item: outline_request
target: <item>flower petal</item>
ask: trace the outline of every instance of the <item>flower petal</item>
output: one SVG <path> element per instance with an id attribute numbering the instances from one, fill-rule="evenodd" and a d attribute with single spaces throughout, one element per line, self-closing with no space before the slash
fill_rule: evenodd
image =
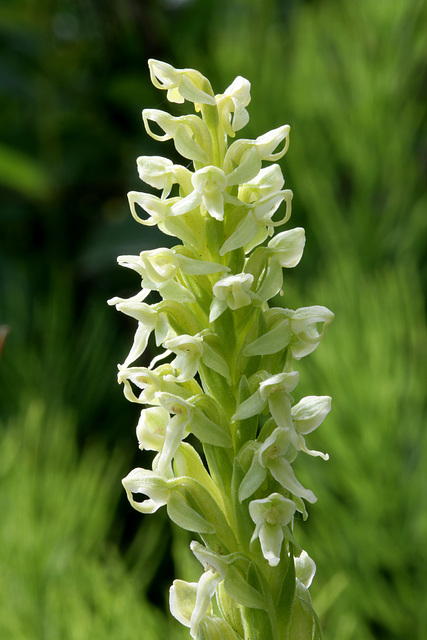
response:
<path id="1" fill-rule="evenodd" d="M 280 263 L 283 268 L 291 268 L 297 265 L 301 259 L 305 244 L 305 232 L 303 228 L 295 228 L 278 234 L 268 242 L 268 246 L 275 251 L 275 253 Z"/>
<path id="2" fill-rule="evenodd" d="M 194 582 L 189 583 L 182 580 L 175 580 L 170 588 L 169 595 L 169 604 L 172 615 L 183 625 L 187 627 L 191 626 L 190 619 L 195 605 L 198 583 Z"/>
<path id="3" fill-rule="evenodd" d="M 163 448 L 166 431 L 167 426 L 170 420 L 170 414 L 162 407 L 150 407 L 142 410 L 136 430 L 139 448 L 147 450 L 152 450 L 160 452 Z"/>
<path id="4" fill-rule="evenodd" d="M 289 462 L 283 457 L 279 457 L 274 459 L 270 459 L 267 464 L 267 467 L 275 479 L 286 489 L 296 496 L 301 497 L 311 503 L 316 502 L 317 498 L 311 490 L 305 489 L 297 479 Z"/>

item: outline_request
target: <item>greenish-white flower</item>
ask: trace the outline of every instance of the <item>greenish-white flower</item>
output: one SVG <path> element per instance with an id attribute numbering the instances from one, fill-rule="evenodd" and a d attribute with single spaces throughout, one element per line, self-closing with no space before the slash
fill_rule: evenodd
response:
<path id="1" fill-rule="evenodd" d="M 162 379 L 156 372 L 144 367 L 125 367 L 119 364 L 118 369 L 118 382 L 124 384 L 124 395 L 129 401 L 141 404 L 158 404 L 155 395 L 159 391 L 162 384 Z M 142 391 L 136 397 L 132 384 Z"/>
<path id="2" fill-rule="evenodd" d="M 327 396 L 306 396 L 292 408 L 291 413 L 298 437 L 299 448 L 306 453 L 313 456 L 319 456 L 326 460 L 329 458 L 328 454 L 313 450 L 309 450 L 306 445 L 305 440 L 303 436 L 312 432 L 322 423 L 324 419 L 331 409 L 331 397 Z"/>
<path id="3" fill-rule="evenodd" d="M 164 300 L 176 300 L 182 302 L 194 302 L 196 297 L 184 286 L 179 282 L 177 277 L 180 270 L 179 259 L 171 249 L 161 248 L 142 252 L 137 256 L 129 255 L 119 256 L 118 261 L 120 265 L 133 269 L 141 276 L 141 286 L 145 289 L 158 291 Z"/>
<path id="4" fill-rule="evenodd" d="M 198 582 L 187 582 L 176 578 L 170 588 L 169 593 L 169 604 L 172 615 L 183 625 L 189 628 L 191 627 L 191 620 L 195 608 L 198 586 Z M 212 608 L 210 600 L 204 612 L 204 615 L 211 612 Z"/>
<path id="5" fill-rule="evenodd" d="M 227 178 L 223 170 L 214 166 L 208 166 L 198 170 L 192 175 L 191 180 L 194 189 L 189 195 L 175 203 L 172 209 L 174 215 L 181 215 L 190 211 L 201 205 L 212 217 L 218 220 L 223 220 L 224 216 L 224 202 L 229 201 L 234 202 L 235 200 L 224 191 L 227 185 Z"/>
<path id="6" fill-rule="evenodd" d="M 206 569 L 210 568 L 216 571 L 224 582 L 225 589 L 231 598 L 237 602 L 251 608 L 258 609 L 267 609 L 267 604 L 264 595 L 259 591 L 250 585 L 245 574 L 241 571 L 242 564 L 248 565 L 249 558 L 243 554 L 238 552 L 225 555 L 212 550 L 195 541 L 190 543 L 190 547 L 196 557 Z"/>
<path id="7" fill-rule="evenodd" d="M 157 391 L 151 401 L 152 404 L 158 404 L 172 416 L 166 423 L 165 414 L 159 417 L 159 426 L 162 419 L 161 427 L 165 431 L 159 455 L 153 464 L 158 472 L 163 475 L 169 472 L 171 462 L 183 440 L 192 432 L 198 438 L 200 442 L 220 447 L 229 447 L 232 443 L 229 432 L 224 429 L 224 425 L 213 421 L 198 405 L 198 396 L 191 397 L 187 400 L 172 393 L 164 391 Z"/>
<path id="8" fill-rule="evenodd" d="M 189 424 L 193 414 L 193 409 L 192 405 L 183 399 L 169 393 L 163 392 L 157 392 L 156 397 L 160 405 L 173 416 L 168 421 L 165 428 L 163 444 L 160 454 L 156 461 L 156 470 L 159 474 L 164 475 L 168 473 L 173 458 L 184 437 L 187 435 L 186 430 Z"/>
<path id="9" fill-rule="evenodd" d="M 277 566 L 280 561 L 281 548 L 283 540 L 285 536 L 284 530 L 293 518 L 296 507 L 294 502 L 277 493 L 273 493 L 267 498 L 251 501 L 249 505 L 249 513 L 256 526 L 251 541 L 259 538 L 262 552 L 264 557 L 271 566 Z"/>
<path id="10" fill-rule="evenodd" d="M 181 165 L 177 165 L 168 159 L 158 156 L 142 156 L 137 159 L 138 174 L 141 180 L 153 187 L 162 191 L 162 200 L 168 197 L 174 184 L 179 184 L 187 192 L 191 190 L 191 172 L 186 168 Z"/>
<path id="11" fill-rule="evenodd" d="M 203 337 L 199 335 L 193 336 L 183 334 L 165 340 L 163 345 L 169 352 L 173 352 L 176 356 L 171 363 L 172 369 L 180 371 L 177 376 L 170 375 L 165 377 L 166 380 L 172 380 L 176 382 L 184 382 L 193 378 L 196 374 L 198 370 L 200 360 L 203 354 L 204 347 L 203 342 Z"/>
<path id="12" fill-rule="evenodd" d="M 260 136 L 254 140 L 246 139 L 241 139 L 234 142 L 227 150 L 224 161 L 224 170 L 228 174 L 229 184 L 240 184 L 247 183 L 254 179 L 259 173 L 262 167 L 262 160 L 276 161 L 285 155 L 289 145 L 289 133 L 290 129 L 289 125 L 284 125 L 268 132 Z M 283 147 L 277 151 L 277 147 L 284 141 Z"/>
<path id="13" fill-rule="evenodd" d="M 245 253 L 249 253 L 254 247 L 262 243 L 267 237 L 272 235 L 275 227 L 280 226 L 287 222 L 291 214 L 291 203 L 293 195 L 291 190 L 281 190 L 271 191 L 268 186 L 264 189 L 260 186 L 257 190 L 251 189 L 242 193 L 239 192 L 239 199 L 246 202 L 246 197 L 249 201 L 246 205 L 247 212 L 238 223 L 233 231 L 223 244 L 220 250 L 220 255 L 224 255 L 229 252 L 242 247 L 245 249 Z M 280 220 L 273 221 L 272 219 L 274 214 L 284 201 L 286 205 L 284 214 Z"/>
<path id="14" fill-rule="evenodd" d="M 153 59 L 149 59 L 148 63 L 151 80 L 154 86 L 159 89 L 167 90 L 167 98 L 170 102 L 181 103 L 187 100 L 200 104 L 216 105 L 216 102 L 209 81 L 199 72 L 193 69 L 177 69 L 167 63 Z"/>
<path id="15" fill-rule="evenodd" d="M 268 406 L 273 417 L 277 425 L 283 428 L 292 428 L 290 393 L 297 385 L 299 378 L 299 373 L 296 371 L 278 373 L 270 377 L 267 373 L 264 378 L 259 384 L 258 390 L 238 406 L 231 420 L 242 420 L 261 413 Z"/>
<path id="16" fill-rule="evenodd" d="M 217 281 L 213 288 L 214 299 L 211 305 L 209 320 L 211 322 L 217 319 L 225 310 L 228 306 L 231 310 L 236 310 L 250 304 L 252 299 L 251 292 L 251 287 L 254 279 L 252 274 L 243 273 L 227 276 Z"/>
<path id="17" fill-rule="evenodd" d="M 315 563 L 309 555 L 303 550 L 299 556 L 295 557 L 295 571 L 297 580 L 301 583 L 308 589 L 311 585 L 313 579 L 316 572 L 316 567 Z"/>
<path id="18" fill-rule="evenodd" d="M 238 192 L 238 196 L 241 201 L 250 204 L 258 201 L 274 193 L 281 191 L 285 181 L 280 166 L 277 164 L 272 164 L 263 168 L 262 168 L 256 176 L 249 181 L 239 186 Z"/>
<path id="19" fill-rule="evenodd" d="M 170 488 L 167 481 L 152 471 L 140 468 L 136 468 L 129 473 L 122 481 L 124 487 L 128 498 L 133 507 L 143 514 L 152 514 L 162 506 L 166 505 L 168 500 Z M 141 502 L 136 502 L 132 496 L 136 493 L 144 493 L 148 498 Z"/>
<path id="20" fill-rule="evenodd" d="M 290 324 L 291 330 L 295 337 L 291 342 L 291 347 L 294 358 L 299 359 L 309 354 L 317 347 L 327 328 L 334 318 L 334 314 L 330 310 L 323 306 L 315 305 L 316 306 L 305 307 L 289 312 Z M 320 331 L 318 325 L 322 325 Z"/>
<path id="21" fill-rule="evenodd" d="M 254 454 L 250 468 L 244 477 L 239 488 L 239 499 L 242 501 L 252 496 L 265 480 L 269 472 L 274 479 L 287 491 L 311 503 L 316 502 L 316 497 L 312 491 L 307 489 L 298 481 L 292 468 L 291 463 L 296 456 L 298 441 L 293 427 L 285 428 L 278 427 L 273 432 L 263 443 L 256 442 L 252 444 Z"/>
<path id="22" fill-rule="evenodd" d="M 164 141 L 172 139 L 179 154 L 186 158 L 203 165 L 209 164 L 212 151 L 212 144 L 208 128 L 203 121 L 197 115 L 189 115 L 177 117 L 172 116 L 166 112 L 156 109 L 144 109 L 142 114 L 144 125 L 148 134 L 154 139 L 160 141 Z M 150 122 L 154 122 L 164 132 L 160 135 L 154 132 L 150 126 Z"/>
<path id="23" fill-rule="evenodd" d="M 156 470 L 152 471 L 140 468 L 135 468 L 122 481 L 130 504 L 138 511 L 144 514 L 151 514 L 157 511 L 161 506 L 166 506 L 169 517 L 177 524 L 184 529 L 201 533 L 215 533 L 215 527 L 198 511 L 188 504 L 186 497 L 186 489 L 199 497 L 201 501 L 206 495 L 206 490 L 190 477 L 165 477 Z M 142 494 L 148 497 L 141 502 L 135 500 L 134 494 Z"/>
<path id="24" fill-rule="evenodd" d="M 225 132 L 229 137 L 234 137 L 236 132 L 244 127 L 249 120 L 249 116 L 245 107 L 250 103 L 250 90 L 251 86 L 248 80 L 240 76 L 238 76 L 223 94 L 215 96 L 217 104 L 220 121 Z"/>
<path id="25" fill-rule="evenodd" d="M 163 199 L 151 194 L 134 191 L 130 191 L 127 195 L 132 215 L 137 222 L 146 226 L 154 226 L 165 220 L 169 217 L 173 215 L 171 208 L 177 198 Z M 137 212 L 136 205 L 137 205 L 148 214 L 148 218 L 141 218 Z"/>

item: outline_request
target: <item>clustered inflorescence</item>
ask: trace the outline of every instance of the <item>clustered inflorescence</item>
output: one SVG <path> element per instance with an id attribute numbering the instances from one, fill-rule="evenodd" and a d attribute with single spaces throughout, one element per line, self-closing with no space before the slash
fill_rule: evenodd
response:
<path id="1" fill-rule="evenodd" d="M 144 514 L 151 514 L 164 505 L 172 522 L 199 535 L 190 548 L 203 567 L 198 583 L 175 580 L 170 590 L 170 612 L 189 629 L 193 639 L 314 639 L 322 634 L 307 591 L 315 571 L 315 565 L 292 535 L 295 512 L 307 517 L 305 502 L 313 503 L 317 497 L 296 478 L 292 464 L 300 451 L 327 459 L 327 455 L 308 448 L 304 437 L 318 427 L 330 409 L 330 396 L 308 396 L 295 403 L 292 395 L 300 378 L 293 363 L 314 351 L 334 315 L 322 305 L 291 310 L 271 303 L 282 292 L 283 269 L 298 265 L 306 240 L 302 227 L 273 233 L 290 218 L 292 192 L 285 188 L 281 169 L 277 163 L 289 146 L 289 125 L 284 125 L 254 139 L 228 140 L 249 121 L 250 82 L 239 76 L 222 95 L 214 95 L 209 81 L 195 69 L 177 69 L 161 61 L 149 60 L 151 80 L 157 88 L 166 90 L 169 102 L 194 102 L 195 114 L 176 117 L 155 108 L 142 111 L 147 134 L 160 141 L 173 139 L 177 152 L 193 164 L 192 170 L 163 157 L 142 156 L 136 161 L 140 178 L 162 194 L 131 191 L 128 196 L 133 217 L 142 225 L 153 226 L 181 241 L 176 245 L 118 257 L 118 262 L 140 274 L 142 290 L 130 299 L 114 298 L 108 302 L 138 322 L 133 345 L 117 376 L 127 399 L 143 406 L 137 428 L 139 448 L 156 452 L 150 469 L 136 468 L 122 481 L 131 505 Z M 152 338 L 162 350 L 147 367 L 136 364 Z M 136 493 L 146 497 L 137 502 Z M 284 213 L 277 211 L 284 202 Z"/>

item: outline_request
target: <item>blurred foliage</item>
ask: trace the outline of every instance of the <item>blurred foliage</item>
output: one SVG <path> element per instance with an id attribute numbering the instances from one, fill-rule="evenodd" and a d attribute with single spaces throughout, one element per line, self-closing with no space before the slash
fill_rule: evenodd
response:
<path id="1" fill-rule="evenodd" d="M 426 588 L 425 541 L 427 537 L 427 512 L 421 505 L 426 504 L 427 432 L 426 428 L 425 364 L 427 356 L 427 333 L 421 294 L 415 273 L 408 267 L 387 267 L 373 275 L 360 275 L 354 287 L 354 268 L 349 261 L 345 267 L 331 269 L 326 280 L 313 284 L 312 295 L 318 293 L 327 306 L 334 308 L 337 317 L 326 340 L 307 362 L 301 363 L 301 394 L 326 394 L 333 389 L 333 410 L 324 430 L 312 435 L 312 444 L 331 455 L 327 465 L 317 460 L 301 469 L 301 478 L 305 475 L 307 486 L 316 486 L 319 502 L 311 510 L 309 520 L 298 528 L 298 535 L 303 545 L 316 560 L 318 576 L 313 585 L 318 611 L 331 640 L 422 637 L 427 626 L 427 612 L 421 601 Z M 341 586 L 336 601 L 330 593 L 333 584 Z"/>
<path id="2" fill-rule="evenodd" d="M 72 640 L 97 640 L 104 638 L 159 640 L 172 634 L 169 620 L 156 608 L 149 604 L 142 589 L 144 567 L 149 571 L 151 562 L 146 562 L 156 550 L 153 546 L 141 550 L 144 562 L 127 566 L 114 547 L 106 541 L 106 533 L 110 526 L 119 493 L 119 477 L 122 455 L 110 454 L 98 444 L 89 447 L 79 456 L 75 443 L 76 417 L 68 412 L 48 408 L 34 397 L 24 408 L 18 409 L 13 420 L 1 425 L 0 502 L 2 521 L 0 528 L 0 596 L 2 604 L 0 619 L 0 638 L 17 640 L 44 640 L 60 638 Z M 174 630 L 173 635 L 178 638 L 187 635 Z"/>
<path id="3" fill-rule="evenodd" d="M 166 244 L 168 239 L 132 222 L 124 194 L 139 187 L 135 166 L 137 155 L 166 153 L 143 132 L 140 112 L 143 107 L 162 107 L 163 97 L 150 85 L 146 61 L 151 56 L 202 70 L 219 93 L 239 74 L 252 81 L 251 121 L 244 133 L 248 138 L 286 122 L 291 125 L 291 150 L 282 162 L 287 184 L 294 192 L 293 226 L 306 226 L 308 244 L 302 263 L 286 277 L 285 302 L 289 307 L 323 303 L 337 314 L 322 346 L 300 366 L 303 393 L 333 395 L 333 411 L 312 444 L 330 453 L 330 461 L 311 460 L 298 471 L 320 498 L 298 533 L 319 567 L 312 589 L 328 640 L 424 640 L 427 626 L 423 597 L 427 591 L 425 467 L 427 451 L 425 416 L 427 197 L 425 187 L 427 151 L 427 3 L 423 0 L 341 0 L 107 0 L 101 3 L 94 0 L 3 0 L 0 6 L 0 326 L 0 376 L 1 447 L 0 480 L 1 638 L 92 638 L 109 637 L 155 639 L 169 635 L 168 623 L 148 601 L 164 607 L 165 591 L 173 576 L 194 580 L 195 565 L 187 553 L 188 536 L 171 529 L 161 511 L 153 518 L 137 519 L 121 496 L 120 479 L 135 464 L 144 466 L 144 454 L 135 453 L 136 410 L 123 400 L 115 381 L 115 367 L 129 348 L 134 326 L 106 307 L 106 298 L 134 293 L 138 283 L 116 266 L 115 256 Z"/>

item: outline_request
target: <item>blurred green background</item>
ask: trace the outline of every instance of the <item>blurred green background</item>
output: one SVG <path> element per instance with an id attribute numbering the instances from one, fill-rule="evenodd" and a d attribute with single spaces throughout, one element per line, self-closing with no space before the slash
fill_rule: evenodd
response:
<path id="1" fill-rule="evenodd" d="M 302 263 L 285 278 L 285 303 L 292 308 L 320 303 L 334 310 L 336 319 L 318 350 L 300 363 L 299 395 L 333 395 L 333 412 L 310 443 L 330 453 L 330 461 L 300 460 L 297 474 L 319 497 L 296 535 L 318 565 L 312 592 L 327 640 L 424 640 L 427 636 L 427 432 L 425 423 L 427 334 L 426 329 L 427 3 L 415 0 L 23 0 L 2 0 L 0 7 L 0 185 L 0 638 L 7 640 L 71 640 L 188 638 L 188 633 L 166 615 L 167 588 L 175 576 L 196 580 L 199 569 L 187 554 L 188 536 L 170 527 L 163 512 L 145 519 L 134 513 L 123 498 L 120 480 L 134 466 L 144 466 L 144 456 L 135 445 L 136 408 L 125 401 L 116 382 L 116 363 L 122 361 L 131 343 L 134 325 L 105 305 L 108 297 L 136 293 L 139 281 L 116 266 L 116 256 L 162 245 L 171 240 L 131 221 L 125 192 L 140 188 L 134 161 L 138 155 L 173 153 L 144 134 L 140 113 L 143 107 L 164 107 L 165 96 L 150 85 L 146 60 L 151 57 L 203 71 L 219 94 L 240 74 L 252 81 L 251 120 L 243 135 L 254 137 L 286 122 L 291 125 L 291 148 L 281 165 L 294 197 L 292 225 L 306 227 L 307 245 Z"/>

